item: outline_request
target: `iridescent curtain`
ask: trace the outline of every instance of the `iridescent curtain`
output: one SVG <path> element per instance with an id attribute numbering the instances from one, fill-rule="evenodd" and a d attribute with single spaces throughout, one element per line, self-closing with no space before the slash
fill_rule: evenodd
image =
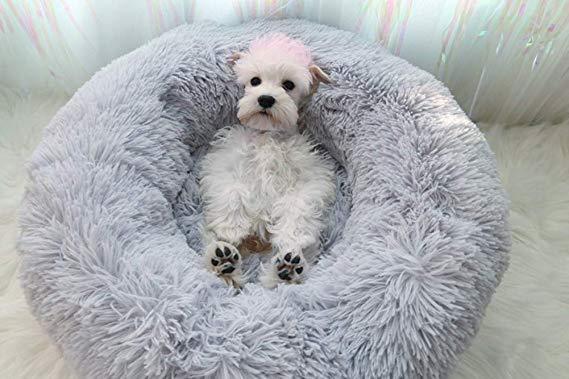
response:
<path id="1" fill-rule="evenodd" d="M 178 25 L 207 19 L 227 24 L 235 24 L 259 17 L 299 17 L 357 32 L 364 38 L 379 42 L 414 64 L 432 73 L 446 83 L 467 113 L 476 121 L 514 123 L 558 120 L 569 116 L 569 1 L 559 0 L 263 0 L 0 0 L 0 93 L 46 90 L 70 94 L 99 68 L 150 39 Z"/>

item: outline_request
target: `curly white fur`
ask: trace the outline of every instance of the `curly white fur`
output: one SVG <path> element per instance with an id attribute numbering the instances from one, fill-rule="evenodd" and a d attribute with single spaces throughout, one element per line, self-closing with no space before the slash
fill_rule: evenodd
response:
<path id="1" fill-rule="evenodd" d="M 306 274 L 309 262 L 314 261 L 323 224 L 323 211 L 333 199 L 335 192 L 333 166 L 315 151 L 307 136 L 297 133 L 298 108 L 300 101 L 307 96 L 316 83 L 327 78 L 316 66 L 299 64 L 294 58 L 288 59 L 280 52 L 275 55 L 257 51 L 236 55 L 235 71 L 239 82 L 245 86 L 245 92 L 239 103 L 238 117 L 244 125 L 225 128 L 218 133 L 202 165 L 201 191 L 204 202 L 206 254 L 206 265 L 231 285 L 242 285 L 241 254 L 248 254 L 245 249 L 236 250 L 245 237 L 256 235 L 262 240 L 271 242 L 275 255 L 261 276 L 261 283 L 270 288 L 281 282 L 298 284 Z M 275 101 L 271 107 L 260 106 L 259 96 L 271 96 Z M 286 88 L 285 81 L 293 82 L 294 88 Z"/>

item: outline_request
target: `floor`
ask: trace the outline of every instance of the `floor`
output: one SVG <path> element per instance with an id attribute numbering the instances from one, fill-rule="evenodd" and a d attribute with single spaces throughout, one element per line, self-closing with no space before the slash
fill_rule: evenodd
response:
<path id="1" fill-rule="evenodd" d="M 565 377 L 569 371 L 569 247 L 569 121 L 558 125 L 523 126 L 507 128 L 499 125 L 480 125 L 496 155 L 504 184 L 511 198 L 511 218 L 513 237 L 513 245 L 510 268 L 489 307 L 481 329 L 471 348 L 462 356 L 452 378 L 535 378 L 544 379 Z M 67 99 L 46 94 L 34 94 L 22 99 L 0 92 L 0 378 L 52 378 L 62 379 L 74 377 L 56 348 L 52 345 L 29 313 L 17 280 L 18 257 L 15 251 L 18 207 L 25 185 L 24 163 L 41 136 L 41 129 Z"/>

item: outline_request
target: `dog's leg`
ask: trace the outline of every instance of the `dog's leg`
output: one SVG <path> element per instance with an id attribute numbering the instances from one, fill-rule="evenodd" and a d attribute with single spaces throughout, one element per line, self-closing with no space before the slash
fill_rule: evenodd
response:
<path id="1" fill-rule="evenodd" d="M 313 261 L 318 250 L 320 232 L 323 227 L 322 214 L 334 191 L 334 186 L 327 177 L 321 177 L 317 175 L 300 183 L 297 189 L 287 194 L 273 205 L 271 216 L 273 222 L 268 228 L 271 235 L 271 242 L 277 254 L 272 258 L 272 265 L 266 268 L 261 278 L 262 284 L 269 288 L 276 286 L 279 282 L 288 283 L 301 283 L 306 275 L 309 263 Z"/>
<path id="2" fill-rule="evenodd" d="M 237 247 L 244 238 L 251 233 L 251 220 L 248 218 L 238 191 L 225 193 L 225 196 L 209 197 L 204 208 L 206 219 L 206 224 L 204 230 L 204 241 L 206 246 L 206 250 L 204 255 L 207 267 L 227 283 L 236 287 L 240 287 L 243 283 L 241 267 L 242 257 Z"/>

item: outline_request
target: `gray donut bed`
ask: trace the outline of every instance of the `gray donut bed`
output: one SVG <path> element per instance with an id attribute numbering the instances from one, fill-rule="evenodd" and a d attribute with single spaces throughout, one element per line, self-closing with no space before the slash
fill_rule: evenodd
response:
<path id="1" fill-rule="evenodd" d="M 500 183 L 493 154 L 476 126 L 465 116 L 447 89 L 431 75 L 348 32 L 299 20 L 260 21 L 232 27 L 209 23 L 181 26 L 108 65 L 84 85 L 51 121 L 29 165 L 30 183 L 23 203 L 21 225 L 22 282 L 34 314 L 81 377 L 99 378 L 445 378 L 476 333 L 485 309 L 507 266 L 509 243 L 507 199 Z M 204 269 L 200 236 L 202 217 L 197 181 L 201 160 L 217 128 L 236 123 L 236 104 L 241 91 L 226 60 L 232 52 L 244 49 L 252 39 L 270 31 L 280 31 L 302 40 L 311 48 L 317 64 L 329 74 L 334 83 L 321 86 L 301 112 L 301 122 L 337 164 L 337 200 L 329 213 L 321 257 L 304 284 L 267 289 L 252 281 L 239 293 Z"/>

